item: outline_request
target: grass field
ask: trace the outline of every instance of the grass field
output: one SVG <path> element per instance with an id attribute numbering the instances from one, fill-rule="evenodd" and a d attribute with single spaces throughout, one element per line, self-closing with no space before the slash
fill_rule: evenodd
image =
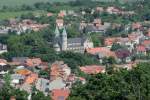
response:
<path id="1" fill-rule="evenodd" d="M 11 6 L 9 7 L 13 6 L 11 7 L 18 6 L 25 4 L 28 5 L 32 5 L 38 2 L 62 2 L 75 1 L 73 0 L 0 0 L 0 7 L 5 6 L 3 5 L 7 6 Z M 95 1 L 99 1 L 106 2 L 110 2 L 111 1 L 112 2 L 116 0 L 92 0 Z M 131 2 L 132 1 L 136 1 L 134 2 L 138 1 L 142 1 L 140 0 L 125 0 Z M 119 0 L 122 1 L 126 1 L 124 0 Z"/>
<path id="2" fill-rule="evenodd" d="M 0 12 L 0 20 L 2 20 L 12 18 L 18 17 L 22 15 L 22 14 L 26 14 L 31 12 L 32 13 L 35 15 L 44 14 L 47 12 L 41 11 L 19 11 L 17 12 Z"/>
<path id="3" fill-rule="evenodd" d="M 36 4 L 34 3 L 41 2 L 64 2 L 73 1 L 71 0 L 0 0 L 0 7 L 5 6 L 3 5 L 8 6 L 19 6 L 24 4 L 29 5 Z"/>

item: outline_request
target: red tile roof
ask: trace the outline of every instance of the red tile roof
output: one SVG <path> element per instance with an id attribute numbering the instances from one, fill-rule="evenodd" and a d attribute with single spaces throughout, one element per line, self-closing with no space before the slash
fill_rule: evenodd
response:
<path id="1" fill-rule="evenodd" d="M 52 93 L 51 97 L 52 95 L 52 100 L 67 100 L 68 97 L 70 93 L 71 92 L 67 89 L 54 89 L 53 91 L 52 89 Z"/>
<path id="2" fill-rule="evenodd" d="M 141 43 L 146 46 L 146 45 L 150 45 L 150 40 L 145 40 Z"/>
<path id="3" fill-rule="evenodd" d="M 104 43 L 105 43 L 106 46 L 112 46 L 113 44 L 114 43 L 118 41 L 119 40 L 121 40 L 121 37 L 115 37 L 111 38 L 106 38 Z"/>
<path id="4" fill-rule="evenodd" d="M 8 61 L 4 59 L 0 59 L 0 63 L 5 63 L 6 65 L 7 62 Z"/>
<path id="5" fill-rule="evenodd" d="M 24 69 L 19 69 L 21 70 L 17 70 L 16 73 L 19 74 L 24 75 L 28 75 L 32 73 L 30 70 Z"/>
<path id="6" fill-rule="evenodd" d="M 142 52 L 146 52 L 146 47 L 143 45 L 138 45 L 136 49 L 138 50 L 136 51 Z"/>
<path id="7" fill-rule="evenodd" d="M 87 53 L 94 55 L 96 55 L 100 53 L 104 54 L 108 57 L 113 56 L 111 57 L 116 57 L 115 53 L 108 48 L 104 47 L 97 47 L 95 48 L 91 48 L 87 49 Z"/>
<path id="8" fill-rule="evenodd" d="M 104 73 L 105 71 L 105 70 L 104 66 L 94 65 L 88 65 L 90 66 L 86 66 L 80 67 L 80 70 L 87 74 L 93 74 Z"/>
<path id="9" fill-rule="evenodd" d="M 48 13 L 47 14 L 48 17 L 53 16 L 53 13 L 50 12 Z"/>
<path id="10" fill-rule="evenodd" d="M 38 74 L 33 73 L 33 74 L 30 75 L 26 78 L 25 83 L 29 84 L 33 84 L 38 78 Z"/>
<path id="11" fill-rule="evenodd" d="M 26 65 L 30 67 L 32 67 L 39 66 L 42 62 L 40 58 L 34 58 L 32 59 L 27 59 L 26 61 Z"/>

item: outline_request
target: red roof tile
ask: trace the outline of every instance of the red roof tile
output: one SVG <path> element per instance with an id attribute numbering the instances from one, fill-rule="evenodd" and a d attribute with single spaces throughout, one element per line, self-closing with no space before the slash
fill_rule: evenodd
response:
<path id="1" fill-rule="evenodd" d="M 96 55 L 100 53 L 101 53 L 107 56 L 108 57 L 113 56 L 111 57 L 116 57 L 115 53 L 110 50 L 109 48 L 103 47 L 95 47 L 97 48 L 93 48 L 87 49 L 87 53 L 94 55 Z"/>
<path id="2" fill-rule="evenodd" d="M 25 83 L 29 84 L 33 84 L 38 78 L 38 74 L 33 73 L 33 74 L 30 75 L 26 78 Z"/>
<path id="3" fill-rule="evenodd" d="M 93 74 L 104 73 L 105 72 L 105 68 L 103 66 L 95 65 L 88 65 L 90 66 L 86 66 L 80 67 L 80 70 L 87 74 Z"/>
<path id="4" fill-rule="evenodd" d="M 146 49 L 144 45 L 138 45 L 136 49 L 138 50 L 136 51 L 142 52 L 146 52 Z"/>
<path id="5" fill-rule="evenodd" d="M 32 67 L 39 66 L 42 62 L 40 58 L 34 58 L 32 59 L 27 59 L 26 61 L 26 65 L 30 67 Z"/>
<path id="6" fill-rule="evenodd" d="M 145 40 L 141 43 L 146 46 L 146 45 L 150 45 L 150 40 Z"/>
<path id="7" fill-rule="evenodd" d="M 56 89 L 52 90 L 52 100 L 66 100 L 68 97 L 70 93 L 71 92 L 67 89 Z"/>

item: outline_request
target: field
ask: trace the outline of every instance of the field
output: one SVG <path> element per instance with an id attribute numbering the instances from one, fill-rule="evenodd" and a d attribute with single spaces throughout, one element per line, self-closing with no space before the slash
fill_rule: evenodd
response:
<path id="1" fill-rule="evenodd" d="M 62 2 L 75 1 L 73 0 L 0 0 L 0 7 L 5 6 L 14 7 L 15 6 L 19 6 L 24 4 L 28 5 L 32 5 L 38 2 Z M 98 1 L 107 2 L 112 2 L 116 0 L 92 0 L 94 1 Z M 140 1 L 142 0 L 127 0 L 126 1 L 132 2 L 135 1 L 133 2 Z M 126 0 L 120 0 L 121 2 Z"/>
<path id="2" fill-rule="evenodd" d="M 43 11 L 19 11 L 17 12 L 0 12 L 0 20 L 9 19 L 10 18 L 14 18 L 18 16 L 21 16 L 22 14 L 26 14 L 31 12 L 32 13 L 35 15 L 43 14 L 47 13 Z"/>
<path id="3" fill-rule="evenodd" d="M 8 6 L 19 6 L 24 4 L 29 5 L 36 4 L 34 3 L 41 2 L 64 2 L 73 1 L 71 0 L 0 0 L 0 7 L 5 6 L 3 5 Z"/>

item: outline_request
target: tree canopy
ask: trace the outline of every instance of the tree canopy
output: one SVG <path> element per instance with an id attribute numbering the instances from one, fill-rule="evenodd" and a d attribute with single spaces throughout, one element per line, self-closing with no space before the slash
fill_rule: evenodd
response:
<path id="1" fill-rule="evenodd" d="M 118 72 L 113 73 L 112 75 L 100 74 L 95 75 L 90 77 L 89 78 L 86 84 L 84 85 L 79 84 L 74 86 L 74 87 L 72 90 L 69 100 L 74 100 L 74 98 L 79 98 L 79 100 L 149 100 L 150 96 L 150 68 L 149 63 L 142 63 L 138 65 L 137 66 L 137 67 L 130 71 L 124 70 L 122 70 Z"/>

